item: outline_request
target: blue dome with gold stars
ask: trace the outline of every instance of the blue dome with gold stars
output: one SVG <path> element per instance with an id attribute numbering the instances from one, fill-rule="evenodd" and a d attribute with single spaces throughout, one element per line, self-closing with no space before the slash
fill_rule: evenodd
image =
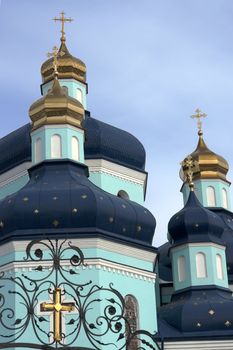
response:
<path id="1" fill-rule="evenodd" d="M 224 226 L 222 220 L 216 214 L 205 208 L 201 204 L 198 200 L 194 192 L 195 191 L 191 191 L 187 202 L 183 209 L 181 210 L 170 219 L 168 226 L 168 231 L 171 238 L 175 244 L 179 244 L 189 242 L 206 242 L 208 241 L 218 243 L 222 243 L 221 236 L 224 230 Z"/>
<path id="2" fill-rule="evenodd" d="M 29 169 L 30 176 L 30 180 L 22 189 L 15 193 L 4 198 L 0 203 L 0 236 L 1 240 L 6 240 L 11 238 L 20 239 L 40 237 L 44 234 L 48 236 L 69 234 L 69 238 L 73 235 L 85 235 L 100 234 L 146 244 L 151 244 L 153 237 L 155 226 L 155 220 L 153 216 L 147 209 L 136 203 L 110 194 L 102 190 L 93 184 L 88 178 L 88 169 L 85 165 L 67 160 L 49 160 L 41 163 Z"/>

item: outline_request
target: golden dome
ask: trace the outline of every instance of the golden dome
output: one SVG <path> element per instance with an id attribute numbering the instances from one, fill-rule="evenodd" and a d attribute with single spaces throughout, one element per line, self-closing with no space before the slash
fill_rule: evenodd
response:
<path id="1" fill-rule="evenodd" d="M 86 66 L 84 62 L 70 54 L 65 43 L 65 39 L 63 36 L 61 39 L 61 45 L 58 52 L 57 63 L 58 61 L 58 73 L 59 79 L 68 79 L 72 78 L 77 80 L 85 84 L 86 82 Z M 54 76 L 53 58 L 50 58 L 43 63 L 41 67 L 41 73 L 44 84 L 52 80 Z"/>
<path id="2" fill-rule="evenodd" d="M 62 89 L 56 76 L 55 76 L 52 88 L 46 95 L 38 100 L 32 104 L 29 110 L 29 115 L 32 121 L 34 130 L 44 125 L 59 124 L 69 124 L 77 127 L 81 127 L 81 124 L 84 118 L 84 109 L 82 104 L 77 100 L 71 97 Z"/>
<path id="3" fill-rule="evenodd" d="M 193 180 L 204 179 L 218 179 L 223 180 L 228 182 L 226 178 L 226 175 L 229 169 L 228 162 L 222 157 L 211 151 L 207 146 L 203 138 L 203 133 L 200 129 L 198 133 L 199 137 L 198 144 L 194 152 L 190 154 L 196 165 L 193 169 Z M 182 166 L 181 173 L 181 178 L 183 181 L 187 181 L 183 175 L 185 170 Z"/>

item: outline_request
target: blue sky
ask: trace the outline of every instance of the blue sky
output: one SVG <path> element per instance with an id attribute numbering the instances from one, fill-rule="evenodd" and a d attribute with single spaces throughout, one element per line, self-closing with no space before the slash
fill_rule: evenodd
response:
<path id="1" fill-rule="evenodd" d="M 1 0 L 0 5 L 0 30 L 1 34 L 0 65 L 1 89 L 0 99 L 1 111 L 1 136 L 28 122 L 28 111 L 30 104 L 40 96 L 40 66 L 46 58 L 46 54 L 55 45 L 59 45 L 60 27 L 51 20 L 63 10 L 75 20 L 66 26 L 67 44 L 72 54 L 84 60 L 87 66 L 89 88 L 88 107 L 93 116 L 130 132 L 140 139 L 144 145 L 147 153 L 147 170 L 149 174 L 146 205 L 153 213 L 158 221 L 155 236 L 155 244 L 159 245 L 166 240 L 167 224 L 170 217 L 182 207 L 182 197 L 180 193 L 179 162 L 196 147 L 197 135 L 195 122 L 189 117 L 198 106 L 208 114 L 203 127 L 206 142 L 211 149 L 225 157 L 233 168 L 232 130 L 233 126 L 233 0 L 227 0 L 59 0 Z M 231 169 L 227 178 L 233 181 L 233 174 Z"/>

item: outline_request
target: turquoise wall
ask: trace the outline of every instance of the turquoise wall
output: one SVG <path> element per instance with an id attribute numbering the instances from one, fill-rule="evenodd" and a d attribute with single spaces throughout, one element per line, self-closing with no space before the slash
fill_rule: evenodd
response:
<path id="1" fill-rule="evenodd" d="M 200 245 L 202 244 L 193 246 L 189 245 L 182 246 L 179 248 L 174 248 L 171 250 L 172 260 L 172 267 L 174 286 L 175 291 L 185 288 L 193 286 L 216 285 L 222 287 L 228 288 L 228 281 L 226 265 L 225 248 L 212 245 Z M 207 273 L 207 277 L 203 278 L 197 278 L 196 265 L 196 253 L 204 253 L 206 257 Z M 183 281 L 179 281 L 178 274 L 178 260 L 179 256 L 184 256 L 186 264 L 185 266 L 186 272 L 186 279 Z M 217 254 L 220 254 L 222 258 L 223 274 L 224 278 L 219 280 L 217 276 L 216 257 Z"/>
<path id="2" fill-rule="evenodd" d="M 68 88 L 68 92 L 69 96 L 73 97 L 73 98 L 77 99 L 77 89 L 80 89 L 82 92 L 82 97 L 83 95 L 82 102 L 81 102 L 85 110 L 87 107 L 87 100 L 86 102 L 87 89 L 86 85 L 73 79 L 59 79 L 59 82 L 61 86 L 65 86 Z M 42 94 L 45 95 L 48 91 L 48 90 L 52 88 L 53 81 L 52 81 L 42 85 Z"/>
<path id="3" fill-rule="evenodd" d="M 223 204 L 222 189 L 224 189 L 227 191 L 228 203 L 228 210 L 231 210 L 230 196 L 230 192 L 229 190 L 230 186 L 227 182 L 220 180 L 196 180 L 195 182 L 194 180 L 195 189 L 195 193 L 198 199 L 202 204 L 202 205 L 206 207 L 208 206 L 207 197 L 207 187 L 211 186 L 215 189 L 216 205 L 216 207 L 223 207 Z M 189 186 L 186 184 L 184 184 L 182 190 L 184 202 L 184 204 L 186 203 L 189 195 Z"/>
<path id="4" fill-rule="evenodd" d="M 123 190 L 128 193 L 129 197 L 129 199 L 138 203 L 141 205 L 145 204 L 144 203 L 144 189 L 143 185 L 138 184 L 122 179 L 119 177 L 111 175 L 106 173 L 96 172 L 90 172 L 90 179 L 95 185 L 108 192 L 112 194 L 117 195 L 120 190 Z"/>
<path id="5" fill-rule="evenodd" d="M 95 285 L 109 289 L 111 284 L 124 297 L 129 294 L 133 295 L 137 299 L 139 308 L 139 328 L 154 333 L 157 329 L 155 286 L 152 280 L 142 277 L 137 277 L 133 274 L 115 269 L 97 265 L 74 267 L 66 264 L 74 253 L 67 251 L 62 255 L 63 263 L 63 275 L 70 278 L 74 283 L 85 284 L 91 281 L 80 293 L 87 294 L 91 287 Z M 153 264 L 136 257 L 129 257 L 121 253 L 113 252 L 107 249 L 91 248 L 84 248 L 82 250 L 86 258 L 96 259 L 100 257 L 108 262 L 124 265 L 126 269 L 130 267 L 140 268 L 139 273 L 144 270 L 153 272 Z M 46 283 L 42 282 L 39 295 L 37 301 L 34 305 L 35 311 L 38 315 L 37 323 L 45 333 L 41 332 L 41 339 L 47 343 L 46 333 L 50 330 L 51 320 L 48 313 L 40 311 L 40 306 L 43 301 L 51 301 L 47 290 L 50 286 L 53 290 L 54 275 L 52 273 L 48 278 Z M 103 313 L 105 307 L 109 302 L 109 298 L 118 298 L 107 291 L 101 291 L 91 296 L 86 302 L 94 300 L 88 307 L 87 317 L 88 323 L 94 322 L 96 317 Z M 7 277 L 16 276 L 23 280 L 28 288 L 32 288 L 33 284 L 30 284 L 30 280 L 24 279 L 23 274 L 32 279 L 39 279 L 50 273 L 47 267 L 42 273 L 34 268 L 42 263 L 32 265 L 30 259 L 23 268 L 18 266 L 15 272 L 10 272 Z M 26 314 L 25 307 L 19 294 L 11 294 L 12 300 L 9 299 L 10 305 L 14 307 L 16 311 L 15 316 L 9 321 L 12 325 L 18 319 L 23 319 Z M 14 258 L 18 264 L 21 260 L 24 264 L 25 251 L 23 247 L 22 250 L 14 253 L 12 252 L 5 256 L 1 262 L 1 266 L 10 261 Z M 18 340 L 22 342 L 33 342 L 38 343 L 31 325 L 26 331 Z M 83 331 L 73 346 L 86 347 L 92 347 Z M 65 287 L 67 293 L 66 302 L 73 300 L 71 293 L 73 284 L 67 285 L 61 274 L 57 280 Z M 73 318 L 78 318 L 77 309 L 75 313 L 66 314 L 65 319 L 66 321 L 62 328 L 68 333 L 72 330 L 72 326 L 67 323 Z M 111 334 L 111 337 L 105 336 L 97 339 L 105 343 L 109 341 L 113 343 L 117 341 L 118 335 Z M 15 290 L 12 281 L 8 281 L 0 291 L 8 294 L 8 290 Z M 51 259 L 49 252 L 43 249 L 44 259 Z M 69 275 L 69 269 L 71 268 L 77 273 L 74 275 Z M 20 287 L 16 287 L 15 291 L 24 295 Z M 4 342 L 6 339 L 0 336 L 0 342 Z M 44 320 L 39 321 L 39 316 L 43 316 Z M 108 350 L 115 349 L 114 345 L 113 347 L 107 347 Z M 0 334 L 2 334 L 2 327 L 0 324 Z M 97 299 L 101 299 L 101 303 L 96 302 Z M 118 307 L 117 303 L 113 303 L 114 307 Z"/>
<path id="6" fill-rule="evenodd" d="M 67 158 L 72 159 L 71 146 L 71 140 L 73 136 L 77 138 L 79 142 L 79 162 L 84 163 L 84 132 L 77 128 L 72 128 L 67 125 L 62 126 L 64 127 L 57 126 L 49 127 L 42 127 L 31 133 L 32 141 L 32 162 L 35 163 L 35 143 L 37 138 L 41 138 L 43 150 L 42 155 L 43 160 L 46 159 L 51 159 L 51 139 L 52 135 L 56 134 L 61 136 L 62 142 L 62 158 Z"/>
<path id="7" fill-rule="evenodd" d="M 24 176 L 18 178 L 18 179 L 11 182 L 1 187 L 0 188 L 0 199 L 2 199 L 9 195 L 14 193 L 21 189 L 29 180 L 29 176 L 28 175 L 24 175 Z"/>

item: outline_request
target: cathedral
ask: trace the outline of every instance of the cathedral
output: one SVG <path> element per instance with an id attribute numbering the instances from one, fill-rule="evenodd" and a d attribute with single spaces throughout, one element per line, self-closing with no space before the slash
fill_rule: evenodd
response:
<path id="1" fill-rule="evenodd" d="M 157 248 L 152 245 L 156 224 L 153 214 L 144 206 L 148 175 L 145 168 L 145 149 L 138 139 L 129 133 L 95 118 L 94 112 L 88 110 L 87 101 L 88 88 L 85 63 L 70 53 L 66 41 L 64 26 L 70 19 L 62 12 L 60 17 L 54 19 L 62 25 L 60 48 L 55 47 L 41 67 L 42 82 L 40 86 L 41 97 L 30 105 L 28 123 L 0 139 L 0 349 L 10 349 L 119 350 L 178 350 L 233 349 L 233 214 L 231 210 L 227 160 L 209 149 L 205 143 L 201 120 L 207 116 L 198 109 L 192 117 L 198 121 L 197 147 L 190 155 L 184 154 L 180 172 L 184 205 L 181 210 L 173 215 L 168 224 L 167 243 Z"/>

